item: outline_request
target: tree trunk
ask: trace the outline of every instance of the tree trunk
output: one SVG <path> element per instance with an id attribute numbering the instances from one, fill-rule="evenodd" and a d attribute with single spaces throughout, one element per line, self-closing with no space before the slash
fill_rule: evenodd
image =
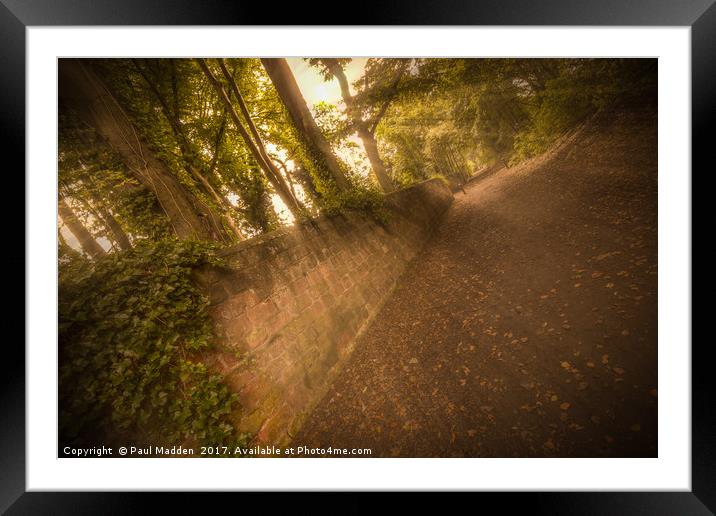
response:
<path id="1" fill-rule="evenodd" d="M 305 192 L 310 195 L 314 203 L 321 199 L 321 195 L 318 191 L 314 182 L 314 178 L 308 173 L 304 167 L 296 162 L 297 165 L 293 172 L 294 176 L 302 187 Z"/>
<path id="2" fill-rule="evenodd" d="M 343 171 L 339 162 L 315 121 L 309 109 L 286 60 L 282 58 L 262 58 L 261 61 L 277 91 L 303 141 L 317 154 L 327 169 L 339 190 L 348 190 L 350 185 Z"/>
<path id="3" fill-rule="evenodd" d="M 214 201 L 223 212 L 225 221 L 236 237 L 242 240 L 243 235 L 234 221 L 232 215 L 232 206 L 223 196 L 219 195 L 213 187 L 195 165 L 199 161 L 198 154 L 185 134 L 184 127 L 180 119 L 179 108 L 176 88 L 177 84 L 174 68 L 172 66 L 172 89 L 174 93 L 173 104 L 173 111 L 162 94 L 140 66 L 137 60 L 133 60 L 134 65 L 158 101 L 162 112 L 170 126 L 175 137 L 183 158 L 185 170 L 198 182 L 200 187 L 208 197 Z M 213 209 L 207 207 L 212 225 L 215 232 L 223 236 L 225 231 L 219 222 L 218 218 Z M 218 148 L 214 156 L 218 158 Z"/>
<path id="4" fill-rule="evenodd" d="M 126 250 L 132 247 L 130 242 L 126 234 L 109 210 L 101 198 L 90 188 L 88 192 L 92 202 L 88 199 L 83 199 L 82 196 L 75 194 L 71 195 L 72 198 L 78 200 L 86 210 L 90 211 L 92 215 L 103 223 L 107 232 L 106 236 L 121 249 Z M 88 182 L 92 183 L 91 178 Z"/>
<path id="5" fill-rule="evenodd" d="M 252 136 L 257 150 L 283 190 L 292 198 L 292 203 L 295 203 L 296 207 L 300 209 L 298 201 L 293 194 L 286 180 L 281 174 L 278 168 L 266 150 L 263 140 L 259 133 L 242 95 L 233 76 L 228 70 L 225 65 L 223 59 L 219 58 L 218 61 L 223 74 L 229 85 L 230 89 L 235 96 L 241 112 Z"/>
<path id="6" fill-rule="evenodd" d="M 133 248 L 127 235 L 114 217 L 108 209 L 100 205 L 99 209 L 100 215 L 113 236 L 116 244 L 122 250 L 127 250 Z"/>
<path id="7" fill-rule="evenodd" d="M 373 134 L 363 127 L 358 130 L 358 135 L 362 142 L 373 171 L 383 191 L 387 193 L 394 191 L 394 186 L 386 170 L 383 162 L 378 151 L 377 142 Z"/>
<path id="8" fill-rule="evenodd" d="M 379 184 L 385 193 L 389 193 L 393 191 L 394 187 L 387 173 L 383 162 L 379 153 L 374 135 L 370 130 L 366 122 L 362 119 L 360 114 L 355 105 L 354 100 L 350 92 L 348 81 L 342 68 L 336 59 L 328 58 L 322 60 L 323 64 L 327 67 L 331 74 L 338 80 L 341 90 L 343 99 L 346 105 L 347 113 L 356 129 L 358 135 L 362 142 L 373 171 Z"/>
<path id="9" fill-rule="evenodd" d="M 63 198 L 59 198 L 58 207 L 59 214 L 62 220 L 67 227 L 77 239 L 81 247 L 85 253 L 94 258 L 100 257 L 106 254 L 104 250 L 85 227 L 81 221 L 77 218 L 72 209 L 68 206 Z"/>
<path id="10" fill-rule="evenodd" d="M 133 175 L 155 195 L 162 209 L 167 216 L 177 237 L 190 239 L 219 240 L 220 236 L 215 233 L 207 222 L 208 210 L 200 201 L 187 192 L 164 163 L 155 157 L 148 147 L 139 137 L 138 133 L 125 112 L 101 80 L 91 69 L 89 65 L 77 59 L 59 59 L 59 97 L 62 105 L 72 108 L 86 124 L 95 129 L 121 157 L 124 163 Z"/>
<path id="11" fill-rule="evenodd" d="M 219 58 L 218 61 L 223 74 L 227 81 L 231 90 L 235 96 L 240 109 L 255 143 L 256 148 L 273 175 L 277 183 L 286 194 L 287 199 L 283 199 L 295 217 L 301 214 L 302 207 L 295 196 L 287 181 L 281 174 L 278 168 L 266 150 L 263 140 L 260 135 L 241 93 L 232 74 L 228 71 L 222 58 Z M 286 201 L 291 200 L 291 205 Z"/>
<path id="12" fill-rule="evenodd" d="M 59 251 L 76 258 L 77 257 L 81 257 L 82 255 L 81 253 L 71 247 L 66 241 L 59 229 L 57 235 L 58 235 Z"/>
<path id="13" fill-rule="evenodd" d="M 283 179 L 272 164 L 266 158 L 244 127 L 225 90 L 203 59 L 196 60 L 224 104 L 241 136 L 255 160 L 264 172 L 269 181 L 291 213 L 297 218 L 300 216 L 301 211 L 300 207 L 295 199 L 291 194 L 290 190 Z"/>

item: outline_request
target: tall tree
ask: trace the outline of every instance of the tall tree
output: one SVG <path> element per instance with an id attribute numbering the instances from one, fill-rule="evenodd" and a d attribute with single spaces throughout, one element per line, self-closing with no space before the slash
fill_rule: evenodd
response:
<path id="1" fill-rule="evenodd" d="M 197 61 L 202 70 L 224 104 L 233 121 L 236 128 L 256 161 L 262 169 L 279 196 L 294 217 L 299 217 L 302 211 L 298 202 L 278 170 L 266 153 L 265 148 L 236 84 L 229 74 L 229 81 L 230 87 L 236 97 L 247 124 L 256 141 L 254 141 L 242 122 L 232 103 L 230 98 L 223 86 L 213 73 L 204 59 L 198 59 Z"/>
<path id="2" fill-rule="evenodd" d="M 350 188 L 350 184 L 344 173 L 340 163 L 328 142 L 316 123 L 309 109 L 286 60 L 281 58 L 262 58 L 261 61 L 289 114 L 293 123 L 305 144 L 310 148 L 312 152 L 323 164 L 339 190 L 346 190 Z"/>
<path id="3" fill-rule="evenodd" d="M 175 234 L 180 238 L 191 238 L 209 240 L 221 240 L 222 236 L 215 231 L 208 222 L 211 216 L 209 207 L 187 192 L 164 163 L 155 157 L 145 142 L 143 142 L 127 114 L 111 92 L 92 68 L 90 64 L 78 59 L 61 59 L 59 63 L 59 95 L 61 107 L 72 109 L 84 123 L 93 128 L 121 157 L 125 165 L 132 174 L 155 195 L 159 204 L 169 220 Z"/>
<path id="4" fill-rule="evenodd" d="M 243 239 L 243 235 L 236 223 L 233 216 L 234 208 L 229 201 L 214 188 L 206 177 L 206 172 L 211 173 L 216 166 L 218 155 L 218 148 L 223 130 L 223 123 L 220 127 L 219 134 L 215 145 L 214 154 L 211 162 L 202 173 L 199 169 L 202 161 L 194 144 L 186 134 L 186 130 L 182 121 L 180 104 L 178 100 L 178 83 L 175 60 L 170 58 L 171 81 L 173 96 L 172 102 L 168 101 L 138 60 L 134 59 L 133 64 L 160 105 L 161 111 L 171 129 L 181 153 L 185 169 L 197 181 L 201 188 L 216 204 L 223 213 L 223 219 L 237 239 Z M 217 231 L 222 231 L 216 221 L 212 221 Z"/>
<path id="5" fill-rule="evenodd" d="M 343 99 L 346 106 L 347 114 L 352 123 L 353 127 L 363 144 L 367 156 L 374 174 L 383 191 L 387 193 L 394 190 L 394 186 L 379 152 L 375 132 L 380 122 L 396 94 L 399 83 L 407 67 L 407 61 L 401 60 L 391 60 L 397 64 L 394 68 L 388 83 L 384 80 L 366 87 L 363 96 L 370 97 L 379 90 L 382 98 L 377 109 L 369 116 L 364 116 L 365 105 L 361 105 L 351 93 L 349 84 L 343 68 L 344 60 L 333 58 L 318 58 L 308 60 L 311 64 L 324 66 L 324 77 L 333 77 L 338 81 Z M 369 85 L 366 74 L 363 83 Z"/>
<path id="6" fill-rule="evenodd" d="M 94 217 L 101 221 L 106 229 L 105 235 L 111 242 L 113 246 L 121 250 L 126 250 L 131 249 L 132 245 L 127 234 L 112 213 L 108 206 L 109 204 L 100 194 L 89 173 L 84 180 L 78 181 L 77 188 L 71 193 L 71 197 L 80 201 Z M 80 163 L 85 169 L 84 164 Z"/>
<path id="7" fill-rule="evenodd" d="M 103 236 L 109 240 L 113 247 L 122 250 L 126 250 L 132 247 L 131 243 L 126 233 L 107 207 L 105 201 L 98 196 L 97 192 L 92 189 L 80 184 L 79 188 L 71 189 L 60 186 L 59 193 L 60 197 L 68 196 L 77 201 L 84 211 L 100 224 L 104 230 L 97 236 Z M 68 195 L 62 190 L 72 192 Z"/>
<path id="8" fill-rule="evenodd" d="M 64 198 L 60 197 L 58 201 L 58 212 L 63 222 L 78 241 L 83 251 L 93 258 L 97 258 L 106 254 L 104 249 L 102 248 L 82 222 L 75 214 L 71 207 L 67 204 Z"/>
<path id="9" fill-rule="evenodd" d="M 100 216 L 107 227 L 115 242 L 119 249 L 124 250 L 130 249 L 132 246 L 130 241 L 127 235 L 110 210 L 100 203 L 98 206 L 98 211 Z"/>

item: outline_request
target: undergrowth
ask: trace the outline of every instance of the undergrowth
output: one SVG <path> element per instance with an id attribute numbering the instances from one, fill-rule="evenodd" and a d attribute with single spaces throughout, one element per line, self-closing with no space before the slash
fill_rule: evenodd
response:
<path id="1" fill-rule="evenodd" d="M 229 417 L 238 405 L 236 396 L 228 391 L 219 375 L 211 373 L 196 355 L 213 345 L 212 327 L 207 311 L 208 301 L 191 280 L 192 270 L 203 263 L 217 263 L 215 244 L 176 240 L 172 238 L 156 242 L 140 241 L 131 250 L 109 254 L 93 262 L 70 256 L 61 257 L 59 276 L 59 349 L 61 357 L 59 375 L 60 436 L 62 441 L 71 443 L 91 438 L 109 443 L 128 438 L 150 444 L 243 445 L 249 436 L 237 434 Z"/>

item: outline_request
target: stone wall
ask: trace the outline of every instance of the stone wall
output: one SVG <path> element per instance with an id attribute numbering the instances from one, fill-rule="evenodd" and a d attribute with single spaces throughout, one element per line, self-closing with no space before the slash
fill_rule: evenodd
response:
<path id="1" fill-rule="evenodd" d="M 357 337 L 377 312 L 398 278 L 429 236 L 452 201 L 452 194 L 442 181 L 433 179 L 391 194 L 385 200 L 390 214 L 388 224 L 381 225 L 368 216 L 357 212 L 328 217 L 286 228 L 246 241 L 224 252 L 226 268 L 207 268 L 197 271 L 197 280 L 210 297 L 210 311 L 220 343 L 219 349 L 203 357 L 209 367 L 221 373 L 239 397 L 242 409 L 233 417 L 239 429 L 256 435 L 259 443 L 281 445 L 287 442 L 325 392 L 330 382 L 351 352 Z"/>

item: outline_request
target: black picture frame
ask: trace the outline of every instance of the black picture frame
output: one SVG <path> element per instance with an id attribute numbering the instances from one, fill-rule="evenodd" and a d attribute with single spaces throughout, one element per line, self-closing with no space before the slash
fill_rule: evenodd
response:
<path id="1" fill-rule="evenodd" d="M 707 189 L 693 189 L 693 171 L 698 167 L 705 174 L 709 148 L 713 146 L 709 132 L 716 110 L 716 91 L 712 86 L 716 73 L 716 0 L 682 2 L 665 0 L 605 0 L 598 2 L 583 0 L 492 0 L 479 2 L 395 0 L 391 2 L 362 2 L 341 18 L 353 25 L 554 25 L 687 26 L 691 27 L 692 115 L 692 192 L 696 195 L 708 195 Z M 0 68 L 3 76 L 0 97 L 2 108 L 0 144 L 6 172 L 6 181 L 15 181 L 12 192 L 24 191 L 25 146 L 25 30 L 27 26 L 50 25 L 278 25 L 342 25 L 324 18 L 316 12 L 337 13 L 337 6 L 307 9 L 305 3 L 283 4 L 266 16 L 264 3 L 220 0 L 114 0 L 0 0 Z M 13 514 L 91 514 L 136 512 L 145 505 L 137 493 L 25 493 L 25 354 L 21 343 L 24 339 L 24 294 L 11 296 L 11 290 L 21 291 L 19 270 L 25 264 L 24 227 L 16 220 L 24 209 L 24 196 L 14 196 L 2 203 L 6 239 L 16 243 L 1 255 L 9 305 L 4 316 L 18 333 L 14 339 L 6 338 L 1 396 L 2 418 L 0 425 L 0 510 Z M 508 512 L 519 506 L 532 513 L 567 514 L 712 514 L 716 509 L 716 417 L 711 366 L 707 358 L 710 341 L 692 341 L 692 415 L 692 492 L 597 493 L 506 493 L 481 495 L 482 508 L 495 503 Z M 695 216 L 692 196 L 692 229 L 713 221 L 713 215 Z M 699 289 L 705 291 L 714 285 L 710 275 L 703 275 L 697 281 Z M 173 492 L 171 501 L 187 507 L 185 497 Z M 225 503 L 224 496 L 213 496 L 213 503 Z M 692 275 L 695 263 L 692 244 Z M 15 167 L 8 166 L 10 156 Z"/>

